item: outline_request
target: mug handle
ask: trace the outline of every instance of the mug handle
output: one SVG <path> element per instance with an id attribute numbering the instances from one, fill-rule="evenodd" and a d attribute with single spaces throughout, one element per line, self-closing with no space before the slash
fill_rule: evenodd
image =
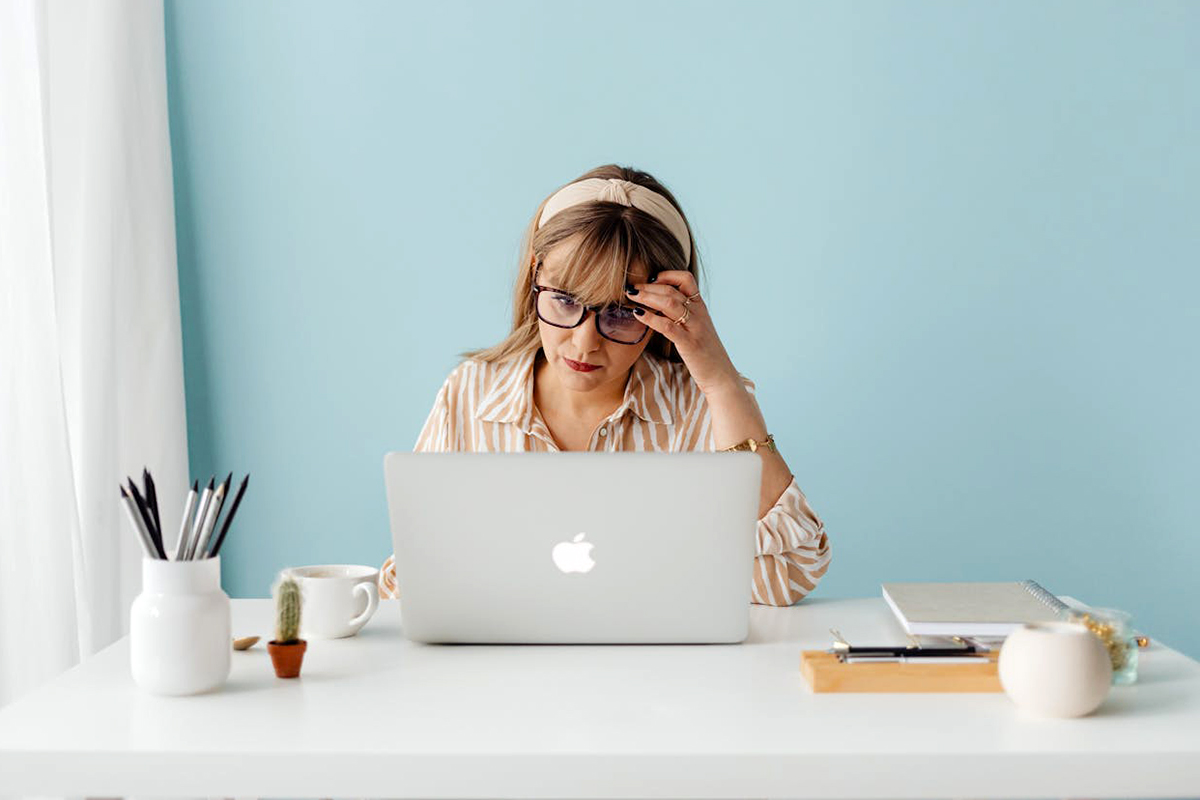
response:
<path id="1" fill-rule="evenodd" d="M 368 606 L 362 613 L 350 620 L 349 625 L 355 627 L 364 624 L 373 614 L 376 610 L 379 602 L 378 586 L 373 582 L 358 583 L 354 587 L 354 592 L 357 593 L 361 590 L 367 591 Z"/>

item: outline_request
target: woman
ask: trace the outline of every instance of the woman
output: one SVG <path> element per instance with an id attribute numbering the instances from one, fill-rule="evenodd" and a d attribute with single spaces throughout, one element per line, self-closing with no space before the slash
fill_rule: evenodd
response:
<path id="1" fill-rule="evenodd" d="M 752 602 L 779 606 L 792 605 L 813 590 L 830 563 L 828 537 L 773 442 L 753 394 L 755 384 L 738 373 L 718 337 L 697 285 L 699 262 L 689 226 L 672 194 L 646 172 L 609 165 L 590 171 L 544 200 L 526 231 L 514 299 L 514 324 L 507 338 L 491 348 L 469 352 L 443 383 L 416 444 L 415 451 L 677 451 L 753 449 L 763 460 Z M 380 596 L 398 597 L 393 554 L 380 569 Z"/>

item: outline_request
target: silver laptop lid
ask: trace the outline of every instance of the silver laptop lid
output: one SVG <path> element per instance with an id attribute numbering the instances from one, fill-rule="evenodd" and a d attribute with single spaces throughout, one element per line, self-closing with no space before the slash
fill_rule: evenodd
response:
<path id="1" fill-rule="evenodd" d="M 760 457 L 752 453 L 557 452 L 553 453 L 392 453 L 385 456 L 385 475 L 404 634 L 412 640 L 431 642 L 531 643 L 738 643 L 747 637 L 761 473 Z"/>

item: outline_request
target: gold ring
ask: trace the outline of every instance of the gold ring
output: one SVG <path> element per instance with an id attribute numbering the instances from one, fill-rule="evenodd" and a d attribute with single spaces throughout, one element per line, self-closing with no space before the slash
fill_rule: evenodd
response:
<path id="1" fill-rule="evenodd" d="M 689 302 L 693 300 L 697 299 L 700 297 L 700 293 L 698 291 L 697 293 L 687 298 L 688 303 Z"/>
<path id="2" fill-rule="evenodd" d="M 678 319 L 673 322 L 680 325 L 685 323 L 688 318 L 690 314 L 690 310 L 685 305 L 684 312 L 682 316 Z"/>

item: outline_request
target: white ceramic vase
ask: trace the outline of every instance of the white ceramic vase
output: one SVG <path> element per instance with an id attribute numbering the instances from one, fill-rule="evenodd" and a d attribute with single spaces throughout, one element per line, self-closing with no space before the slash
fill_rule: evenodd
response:
<path id="1" fill-rule="evenodd" d="M 1076 717 L 1089 714 L 1101 705 L 1110 690 L 1112 679 L 1111 661 L 1103 642 L 1082 624 L 1060 621 L 1026 624 L 1009 635 L 1002 646 L 998 661 L 999 679 L 1007 695 L 1020 707 L 1038 715 L 1054 717 Z"/>
<path id="2" fill-rule="evenodd" d="M 231 603 L 220 585 L 220 560 L 218 556 L 204 559 L 177 561 L 143 558 L 143 588 L 132 604 L 130 626 L 130 663 L 133 680 L 142 690 L 159 695 L 191 695 L 218 688 L 225 683 L 231 667 Z"/>

